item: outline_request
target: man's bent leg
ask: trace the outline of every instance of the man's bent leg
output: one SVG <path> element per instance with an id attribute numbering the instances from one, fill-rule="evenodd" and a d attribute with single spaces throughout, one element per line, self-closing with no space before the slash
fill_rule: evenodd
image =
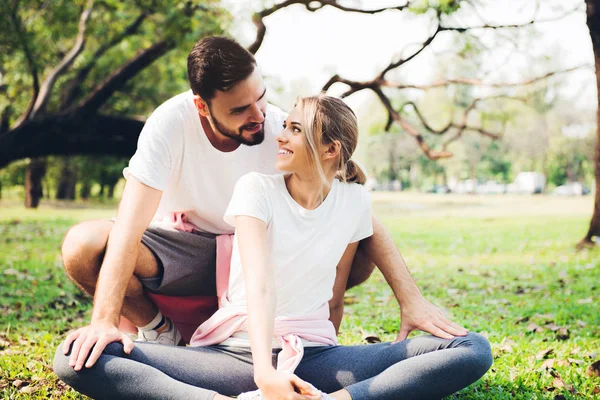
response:
<path id="1" fill-rule="evenodd" d="M 67 276 L 88 295 L 93 296 L 104 256 L 109 235 L 113 225 L 113 221 L 101 220 L 84 222 L 73 227 L 69 230 L 63 241 L 62 250 L 62 258 Z M 122 308 L 122 315 L 138 326 L 143 326 L 149 323 L 156 316 L 158 311 L 156 307 L 147 297 L 144 293 L 140 278 L 151 278 L 159 275 L 160 271 L 158 262 L 151 251 L 144 245 L 140 243 L 134 274 L 128 285 Z"/>

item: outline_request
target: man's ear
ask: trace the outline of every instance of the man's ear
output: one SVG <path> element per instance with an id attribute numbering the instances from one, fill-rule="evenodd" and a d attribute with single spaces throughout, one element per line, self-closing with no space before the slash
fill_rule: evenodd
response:
<path id="1" fill-rule="evenodd" d="M 336 140 L 333 141 L 333 142 L 327 145 L 325 150 L 324 159 L 333 159 L 338 157 L 340 153 L 341 149 L 341 145 L 340 141 Z"/>
<path id="2" fill-rule="evenodd" d="M 208 103 L 201 98 L 200 96 L 196 95 L 194 97 L 194 103 L 199 114 L 203 117 L 208 117 L 209 115 Z"/>

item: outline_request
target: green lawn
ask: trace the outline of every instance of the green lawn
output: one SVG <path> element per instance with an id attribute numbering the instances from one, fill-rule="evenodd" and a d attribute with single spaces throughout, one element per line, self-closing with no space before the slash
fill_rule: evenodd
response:
<path id="1" fill-rule="evenodd" d="M 373 193 L 375 209 L 390 230 L 425 296 L 445 309 L 456 322 L 486 335 L 492 343 L 495 361 L 491 371 L 478 383 L 453 397 L 463 399 L 527 399 L 600 398 L 600 378 L 585 373 L 593 362 L 600 360 L 600 311 L 598 289 L 600 282 L 600 250 L 576 252 L 573 246 L 585 232 L 592 207 L 591 198 L 438 196 L 428 195 Z M 68 227 L 81 220 L 114 216 L 114 208 L 110 206 L 70 208 L 60 204 L 44 205 L 38 210 L 25 210 L 17 205 L 0 202 L 0 393 L 2 398 L 82 398 L 55 380 L 51 370 L 51 360 L 55 348 L 67 331 L 88 321 L 91 304 L 64 276 L 59 255 L 60 242 Z M 377 273 L 365 284 L 349 292 L 341 337 L 344 343 L 357 343 L 369 334 L 386 341 L 395 338 L 399 324 L 399 310 L 381 275 Z"/>

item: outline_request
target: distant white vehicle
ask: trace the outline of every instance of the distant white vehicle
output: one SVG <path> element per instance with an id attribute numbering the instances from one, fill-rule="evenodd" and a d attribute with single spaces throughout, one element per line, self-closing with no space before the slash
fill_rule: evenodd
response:
<path id="1" fill-rule="evenodd" d="M 470 194 L 475 193 L 477 185 L 477 180 L 473 179 L 467 179 L 469 180 L 464 180 L 457 182 L 454 188 L 451 188 L 454 193 L 461 194 Z"/>
<path id="2" fill-rule="evenodd" d="M 390 183 L 390 190 L 395 191 L 401 191 L 402 189 L 402 185 L 400 181 L 399 180 L 395 180 L 391 182 Z"/>
<path id="3" fill-rule="evenodd" d="M 378 183 L 377 179 L 372 177 L 368 177 L 365 183 L 365 186 L 368 191 L 371 191 L 378 190 L 379 183 Z"/>
<path id="4" fill-rule="evenodd" d="M 553 192 L 554 195 L 569 196 L 577 196 L 586 195 L 590 192 L 588 188 L 584 185 L 578 182 L 571 182 L 564 185 L 557 187 Z"/>
<path id="5" fill-rule="evenodd" d="M 502 194 L 506 193 L 507 189 L 507 185 L 500 183 L 496 181 L 488 181 L 484 183 L 479 185 L 475 189 L 475 193 L 480 194 Z"/>
<path id="6" fill-rule="evenodd" d="M 520 172 L 516 177 L 513 183 L 507 186 L 507 193 L 526 194 L 537 194 L 543 192 L 546 184 L 546 178 L 544 174 L 536 172 Z"/>

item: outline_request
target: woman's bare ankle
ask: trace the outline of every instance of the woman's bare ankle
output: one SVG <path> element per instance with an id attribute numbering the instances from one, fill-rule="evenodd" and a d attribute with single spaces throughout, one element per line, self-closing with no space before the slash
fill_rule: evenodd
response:
<path id="1" fill-rule="evenodd" d="M 340 390 L 330 394 L 330 396 L 334 397 L 337 400 L 352 400 L 352 398 L 349 392 L 345 389 L 342 389 Z"/>

